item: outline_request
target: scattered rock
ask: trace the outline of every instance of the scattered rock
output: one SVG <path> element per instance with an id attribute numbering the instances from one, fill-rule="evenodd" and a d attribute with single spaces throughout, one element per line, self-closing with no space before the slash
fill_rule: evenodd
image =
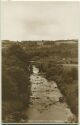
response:
<path id="1" fill-rule="evenodd" d="M 49 106 L 45 105 L 45 109 L 46 108 Z"/>
<path id="2" fill-rule="evenodd" d="M 59 97 L 59 102 L 62 103 L 64 102 L 64 97 Z"/>
<path id="3" fill-rule="evenodd" d="M 49 99 L 49 97 L 46 98 Z"/>
<path id="4" fill-rule="evenodd" d="M 35 97 L 35 99 L 41 99 L 39 97 Z"/>

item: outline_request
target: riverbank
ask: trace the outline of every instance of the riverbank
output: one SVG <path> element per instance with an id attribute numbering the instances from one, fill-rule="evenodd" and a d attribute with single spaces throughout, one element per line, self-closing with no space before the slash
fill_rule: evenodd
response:
<path id="1" fill-rule="evenodd" d="M 26 53 L 25 52 L 20 46 L 15 43 L 14 43 L 9 47 L 7 47 L 7 50 L 3 48 L 2 53 L 2 58 L 3 56 L 2 61 L 2 120 L 5 124 L 6 123 L 20 122 L 21 119 L 26 119 L 27 121 L 28 117 L 26 114 L 25 116 L 25 109 L 27 112 L 28 107 L 30 92 L 30 73 L 28 59 L 30 58 L 28 58 Z"/>

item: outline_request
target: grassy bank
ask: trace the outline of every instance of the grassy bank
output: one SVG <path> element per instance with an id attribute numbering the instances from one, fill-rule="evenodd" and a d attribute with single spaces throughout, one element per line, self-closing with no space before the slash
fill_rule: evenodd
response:
<path id="1" fill-rule="evenodd" d="M 16 43 L 13 43 L 13 42 L 9 44 L 11 45 L 2 49 L 2 118 L 3 122 L 18 122 L 22 119 L 27 119 L 27 117 L 25 113 L 25 109 L 27 109 L 29 101 L 30 89 L 30 84 L 29 77 L 30 75 L 29 64 L 28 62 L 29 58 L 23 49 Z"/>

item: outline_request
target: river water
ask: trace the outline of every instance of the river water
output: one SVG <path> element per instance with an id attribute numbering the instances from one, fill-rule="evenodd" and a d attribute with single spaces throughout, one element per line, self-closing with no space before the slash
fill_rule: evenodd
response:
<path id="1" fill-rule="evenodd" d="M 50 82 L 40 74 L 39 75 L 39 70 L 34 65 L 33 67 L 33 72 L 31 76 L 30 75 L 31 86 L 31 90 L 30 101 L 29 108 L 27 114 L 28 112 L 28 123 L 48 123 L 46 122 L 52 123 L 50 122 L 58 123 L 62 122 L 63 123 L 70 122 L 74 122 L 72 121 L 73 119 L 73 115 L 66 102 L 65 101 L 61 103 L 59 100 L 60 97 L 64 97 L 63 96 L 58 88 L 56 83 L 54 81 Z"/>

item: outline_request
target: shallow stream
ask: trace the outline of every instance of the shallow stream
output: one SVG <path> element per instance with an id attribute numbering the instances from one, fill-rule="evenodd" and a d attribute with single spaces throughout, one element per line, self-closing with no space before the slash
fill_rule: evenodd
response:
<path id="1" fill-rule="evenodd" d="M 58 88 L 56 83 L 53 81 L 50 82 L 39 73 L 39 69 L 37 68 L 33 65 L 33 72 L 31 76 L 30 75 L 31 86 L 31 90 L 30 101 L 29 108 L 27 114 L 28 112 L 28 123 L 48 123 L 46 122 L 52 123 L 50 122 L 58 123 L 62 122 L 63 123 L 69 122 L 73 122 L 73 118 L 74 116 L 71 111 L 66 102 L 64 101 L 60 102 L 60 98 L 63 98 L 63 96 Z"/>

